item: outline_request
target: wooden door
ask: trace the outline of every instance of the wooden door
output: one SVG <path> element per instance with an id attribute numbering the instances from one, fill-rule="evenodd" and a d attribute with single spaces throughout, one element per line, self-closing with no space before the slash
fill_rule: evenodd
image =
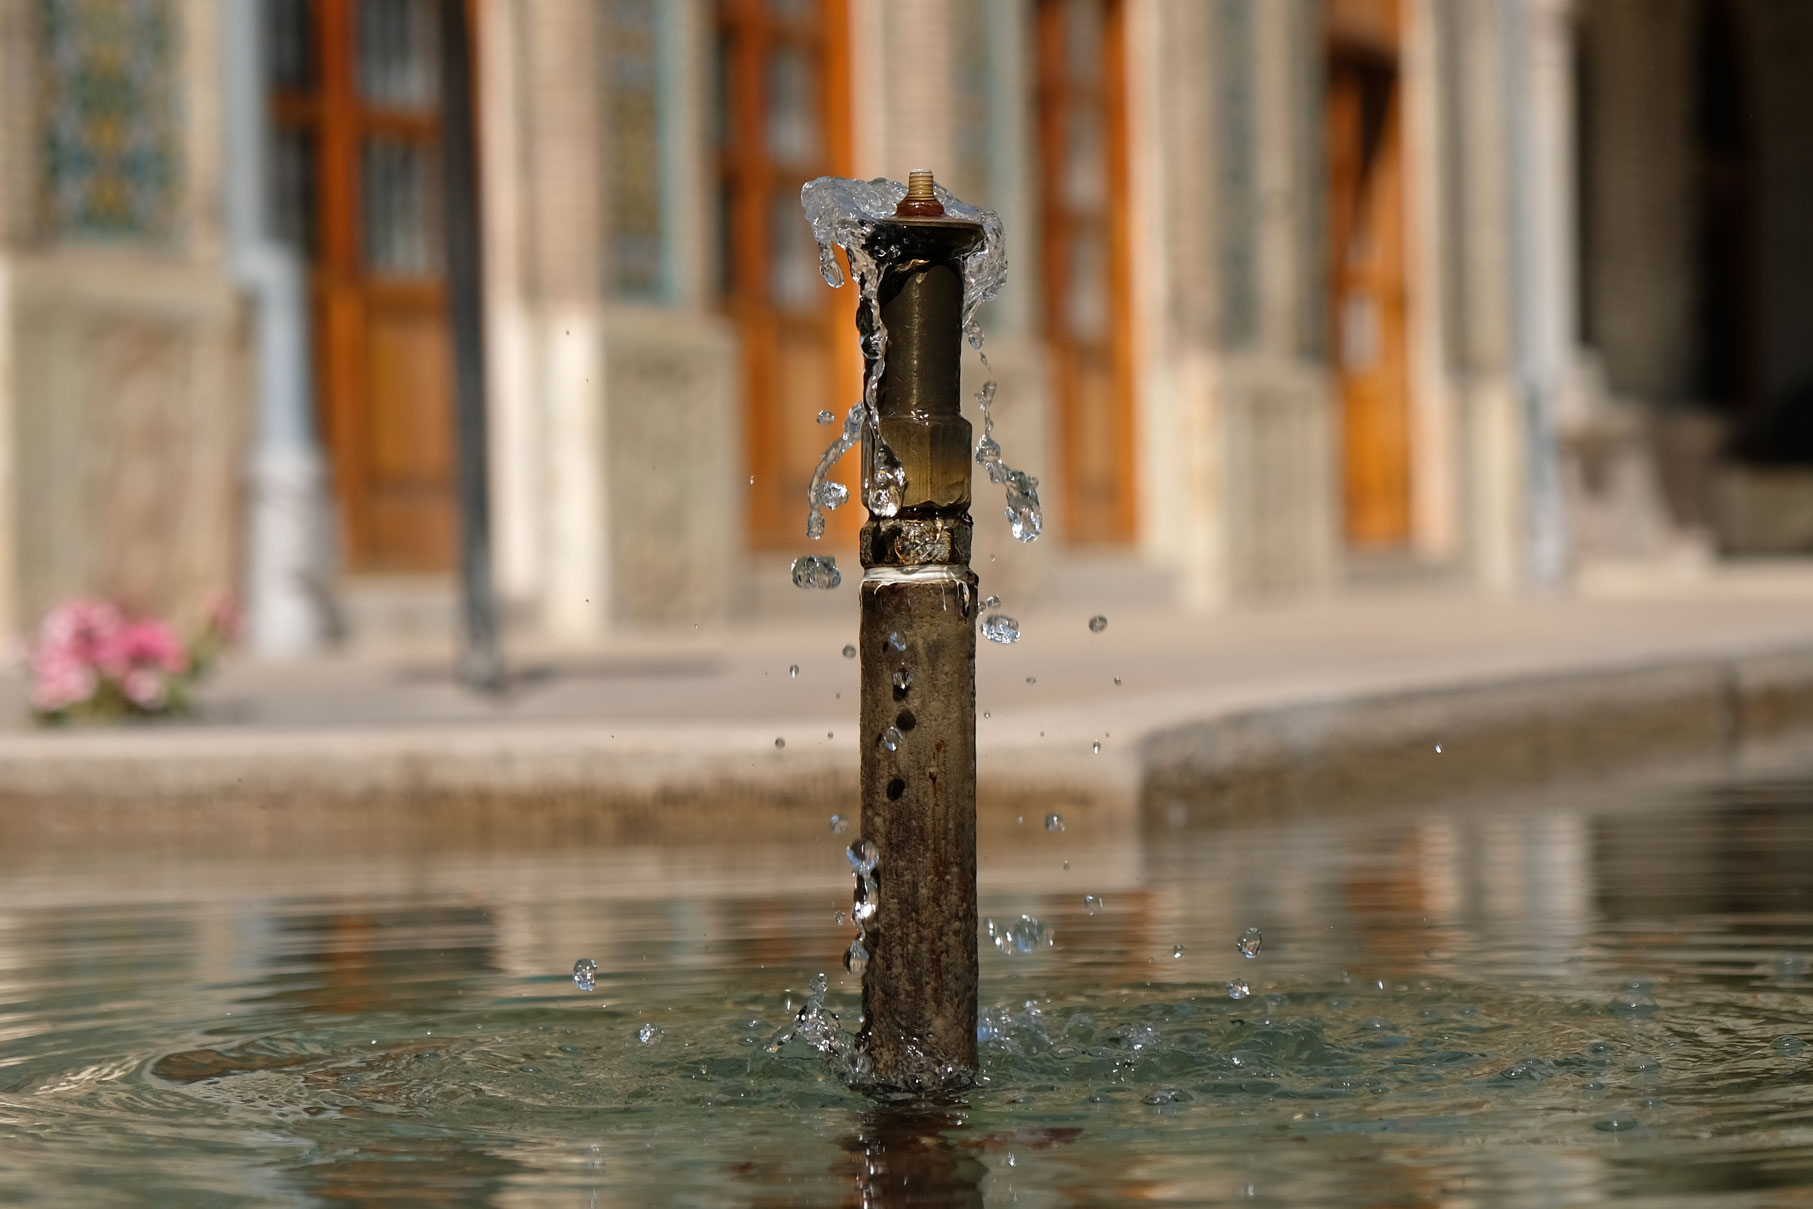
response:
<path id="1" fill-rule="evenodd" d="M 1408 542 L 1411 530 L 1410 430 L 1406 349 L 1406 293 L 1404 207 L 1399 80 L 1396 63 L 1396 7 L 1392 0 L 1342 0 L 1331 7 L 1330 51 L 1325 104 L 1330 213 L 1332 345 L 1341 403 L 1345 533 L 1356 547 L 1392 547 Z"/>
<path id="2" fill-rule="evenodd" d="M 847 143 L 846 25 L 842 0 L 719 0 L 715 31 L 720 297 L 740 329 L 744 355 L 750 539 L 756 548 L 797 550 L 804 544 L 808 484 L 814 467 L 862 390 L 854 321 L 855 289 L 829 290 L 820 276 L 816 250 L 798 198 L 804 182 L 841 170 Z M 858 459 L 851 454 L 833 476 L 851 489 L 850 503 L 828 516 L 826 543 L 850 547 L 861 520 Z M 815 418 L 820 411 L 833 412 L 835 423 L 820 425 Z"/>
<path id="3" fill-rule="evenodd" d="M 271 77 L 273 90 L 275 206 L 279 225 L 309 255 L 314 326 L 317 409 L 333 472 L 344 561 L 351 572 L 442 572 L 452 567 L 456 552 L 449 337 L 442 263 L 438 0 L 272 0 Z"/>
<path id="4" fill-rule="evenodd" d="M 1067 542 L 1080 545 L 1118 545 L 1132 542 L 1135 530 L 1134 456 L 1128 347 L 1127 222 L 1122 56 L 1122 7 L 1118 0 L 1040 0 L 1036 16 L 1043 324 L 1053 366 L 1059 459 L 1057 485 Z"/>

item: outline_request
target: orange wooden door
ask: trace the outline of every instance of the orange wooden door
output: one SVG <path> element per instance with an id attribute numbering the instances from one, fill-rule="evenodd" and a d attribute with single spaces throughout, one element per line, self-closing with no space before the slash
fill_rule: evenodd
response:
<path id="1" fill-rule="evenodd" d="M 1351 545 L 1386 548 L 1408 542 L 1411 528 L 1410 430 L 1406 349 L 1406 289 L 1404 205 L 1399 82 L 1396 67 L 1396 10 L 1390 0 L 1348 0 L 1333 7 L 1325 111 L 1329 175 L 1332 335 L 1341 404 L 1345 533 Z"/>
<path id="2" fill-rule="evenodd" d="M 1125 138 L 1122 78 L 1122 7 L 1118 0 L 1039 0 L 1036 17 L 1042 267 L 1044 283 L 1044 330 L 1053 364 L 1059 451 L 1058 484 L 1067 541 L 1085 546 L 1131 543 L 1135 531 L 1134 454 L 1127 324 L 1128 320 Z"/>
<path id="3" fill-rule="evenodd" d="M 750 539 L 757 549 L 797 549 L 804 541 L 809 476 L 862 388 L 854 325 L 855 292 L 829 290 L 820 277 L 816 249 L 800 205 L 800 187 L 810 179 L 838 171 L 846 158 L 848 88 L 843 0 L 719 0 L 715 26 L 721 299 L 740 329 L 744 355 Z M 851 489 L 850 504 L 828 515 L 826 543 L 851 546 L 860 520 L 857 459 L 852 454 L 833 476 Z M 835 423 L 821 426 L 815 418 L 820 411 L 833 412 Z"/>
<path id="4" fill-rule="evenodd" d="M 318 414 L 331 459 L 345 565 L 354 572 L 438 572 L 451 568 L 456 553 L 449 337 L 442 266 L 438 0 L 272 0 L 271 77 L 273 83 L 275 204 L 280 225 L 307 251 L 311 267 Z"/>

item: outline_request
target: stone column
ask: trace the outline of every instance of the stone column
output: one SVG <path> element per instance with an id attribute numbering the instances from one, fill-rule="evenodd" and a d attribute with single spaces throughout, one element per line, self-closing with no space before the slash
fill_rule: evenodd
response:
<path id="1" fill-rule="evenodd" d="M 1503 0 L 1506 97 L 1504 107 L 1509 131 L 1512 238 L 1511 281 L 1516 370 L 1522 400 L 1525 459 L 1525 579 L 1534 586 L 1553 587 L 1566 572 L 1567 550 L 1554 410 L 1571 357 L 1575 317 L 1573 279 L 1572 117 L 1570 0 Z"/>
<path id="2" fill-rule="evenodd" d="M 222 87 L 223 175 L 228 254 L 233 275 L 255 300 L 257 430 L 247 472 L 250 488 L 246 590 L 250 639 L 261 654 L 293 657 L 319 647 L 327 631 L 324 602 L 322 463 L 314 437 L 307 324 L 306 267 L 295 251 L 278 243 L 269 228 L 266 188 L 267 122 L 263 72 L 263 4 L 224 3 L 217 12 Z"/>

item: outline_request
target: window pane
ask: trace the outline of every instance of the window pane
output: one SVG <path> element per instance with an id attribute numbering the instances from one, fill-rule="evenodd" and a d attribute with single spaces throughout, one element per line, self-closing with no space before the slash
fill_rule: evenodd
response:
<path id="1" fill-rule="evenodd" d="M 438 155 L 430 145 L 382 136 L 365 138 L 361 148 L 361 211 L 363 255 L 366 266 L 374 275 L 397 277 L 427 277 L 439 274 L 442 259 L 441 232 L 441 172 Z"/>
<path id="2" fill-rule="evenodd" d="M 266 51 L 271 85 L 278 89 L 305 89 L 315 82 L 315 72 L 312 33 L 312 0 L 269 0 Z"/>
<path id="3" fill-rule="evenodd" d="M 800 205 L 797 189 L 789 187 L 777 191 L 770 199 L 769 275 L 771 300 L 778 308 L 789 310 L 807 310 L 821 304 L 825 287 L 819 272 L 816 246 Z"/>
<path id="4" fill-rule="evenodd" d="M 1079 232 L 1071 241 L 1068 249 L 1069 273 L 1066 291 L 1064 320 L 1070 336 L 1082 341 L 1094 341 L 1108 334 L 1108 269 L 1106 243 L 1096 231 Z"/>
<path id="5" fill-rule="evenodd" d="M 1065 169 L 1063 181 L 1064 202 L 1076 212 L 1095 213 L 1102 209 L 1106 200 L 1106 160 L 1102 124 L 1099 113 L 1091 107 L 1080 103 L 1072 107 L 1066 127 Z"/>
<path id="6" fill-rule="evenodd" d="M 1070 0 L 1066 11 L 1065 33 L 1066 66 L 1071 84 L 1080 87 L 1087 87 L 1097 82 L 1100 71 L 1104 33 L 1102 0 Z"/>
<path id="7" fill-rule="evenodd" d="M 438 105 L 439 71 L 439 24 L 436 0 L 358 0 L 357 35 L 358 80 L 361 97 L 370 104 L 396 109 L 431 110 Z"/>
<path id="8" fill-rule="evenodd" d="M 306 257 L 312 257 L 316 250 L 316 139 L 309 130 L 279 128 L 273 132 L 270 165 L 270 198 L 272 229 L 278 239 Z"/>
<path id="9" fill-rule="evenodd" d="M 819 155 L 816 63 L 803 47 L 782 44 L 772 52 L 767 64 L 767 142 L 770 155 L 783 163 L 806 165 L 815 162 Z"/>
<path id="10" fill-rule="evenodd" d="M 713 111 L 711 116 L 715 145 L 721 150 L 729 147 L 733 141 L 734 122 L 730 113 L 732 48 L 731 37 L 721 31 L 714 40 L 712 77 L 713 97 Z"/>

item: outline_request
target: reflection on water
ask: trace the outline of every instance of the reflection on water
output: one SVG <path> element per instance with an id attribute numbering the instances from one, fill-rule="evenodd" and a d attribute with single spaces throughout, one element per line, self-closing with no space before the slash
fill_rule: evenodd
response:
<path id="1" fill-rule="evenodd" d="M 1813 785 L 1752 783 L 1713 791 L 1570 800 L 1204 833 L 1102 835 L 1029 826 L 984 855 L 983 916 L 1040 919 L 1055 945 L 1009 956 L 984 946 L 984 1083 L 961 1103 L 917 1110 L 880 1108 L 847 1091 L 802 1041 L 766 1050 L 822 971 L 832 976 L 828 1006 L 854 1027 L 857 989 L 835 960 L 848 938 L 843 842 L 814 817 L 793 840 L 656 849 L 348 854 L 340 859 L 135 858 L 129 850 L 0 854 L 0 1202 L 328 1205 L 952 1204 L 1234 1200 L 1278 1204 L 1553 1204 L 1618 1200 L 1764 1205 L 1813 1178 Z M 598 961 L 595 991 L 577 991 L 569 974 L 579 955 Z M 1259 957 L 1237 951 L 1246 928 L 1263 930 Z M 1251 983 L 1251 998 L 1229 999 L 1233 978 Z"/>

